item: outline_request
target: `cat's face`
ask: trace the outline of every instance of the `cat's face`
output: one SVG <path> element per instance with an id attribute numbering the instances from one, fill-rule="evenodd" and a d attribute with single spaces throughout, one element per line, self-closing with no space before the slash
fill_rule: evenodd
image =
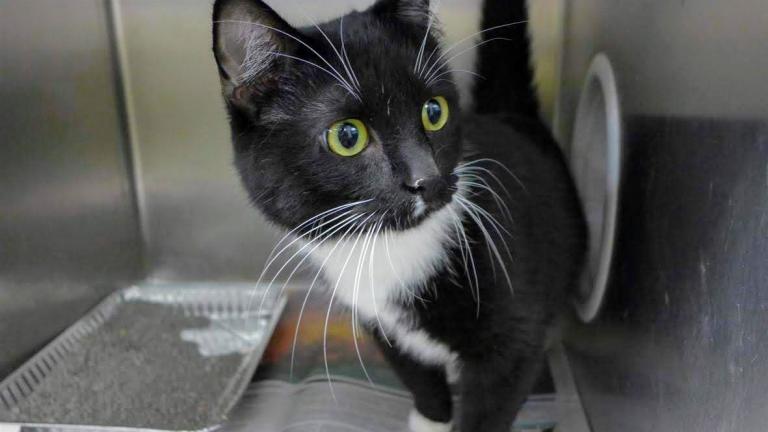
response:
<path id="1" fill-rule="evenodd" d="M 452 175 L 462 151 L 458 94 L 448 75 L 443 75 L 440 56 L 427 0 L 381 0 L 367 11 L 351 13 L 340 20 L 302 30 L 294 29 L 260 0 L 218 0 L 214 12 L 214 50 L 231 119 L 236 165 L 252 201 L 274 222 L 291 229 L 317 215 L 327 212 L 325 219 L 336 217 L 359 217 L 358 223 L 368 218 L 391 228 L 407 230 L 451 201 L 457 179 Z M 438 66 L 430 67 L 439 58 Z"/>

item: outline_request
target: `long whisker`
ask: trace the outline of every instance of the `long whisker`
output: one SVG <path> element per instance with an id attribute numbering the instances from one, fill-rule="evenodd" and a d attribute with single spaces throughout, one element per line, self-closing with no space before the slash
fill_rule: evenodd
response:
<path id="1" fill-rule="evenodd" d="M 347 227 L 345 232 L 341 237 L 334 245 L 319 267 L 319 268 L 310 284 L 301 306 L 294 335 L 291 354 L 290 376 L 292 379 L 295 360 L 295 354 L 300 326 L 308 300 L 314 287 L 316 284 L 326 265 L 333 255 L 336 250 L 341 244 L 345 244 L 348 235 L 356 229 L 357 225 L 356 224 L 352 224 Z"/>
<path id="2" fill-rule="evenodd" d="M 511 277 L 509 275 L 503 260 L 499 251 L 489 232 L 483 223 L 480 217 L 475 212 L 476 209 L 470 208 L 472 203 L 461 197 L 456 196 L 457 201 L 464 209 L 467 213 L 475 222 L 485 237 L 487 245 L 491 250 L 493 255 L 497 260 L 500 265 L 509 286 L 512 289 Z"/>
<path id="3" fill-rule="evenodd" d="M 271 251 L 266 261 L 269 262 L 274 257 L 277 250 L 284 241 L 289 238 L 295 233 L 307 226 L 310 225 L 321 218 L 345 209 L 370 202 L 373 199 L 367 199 L 341 205 L 324 211 L 309 218 L 286 233 L 276 244 Z M 263 276 L 267 269 L 266 266 L 259 278 L 260 280 Z"/>
<path id="4" fill-rule="evenodd" d="M 480 79 L 486 79 L 484 76 L 472 71 L 461 69 L 452 69 L 443 72 L 435 76 L 425 83 L 429 86 L 435 83 L 442 77 L 448 75 L 458 72 L 459 73 L 465 73 L 473 76 Z"/>
<path id="5" fill-rule="evenodd" d="M 453 216 L 452 223 L 456 237 L 456 244 L 458 245 L 461 255 L 464 268 L 464 273 L 467 277 L 467 279 L 473 299 L 478 303 L 478 298 L 475 291 L 475 286 L 471 277 L 472 275 L 469 269 L 469 261 L 468 252 L 471 252 L 470 246 L 467 243 L 467 248 L 464 247 L 465 243 L 464 239 L 466 235 L 463 230 L 461 218 L 453 211 Z"/>
<path id="6" fill-rule="evenodd" d="M 358 260 L 353 289 L 352 314 L 352 325 L 353 341 L 356 353 L 358 359 L 364 374 L 368 381 L 373 386 L 375 386 L 368 373 L 363 361 L 358 342 L 358 321 L 357 314 L 359 294 L 360 284 L 363 268 L 363 263 L 370 247 L 371 243 L 371 239 L 374 233 L 374 229 L 370 229 L 366 234 Z"/>
<path id="7" fill-rule="evenodd" d="M 388 229 L 384 231 L 385 243 L 385 250 L 389 265 L 392 272 L 395 276 L 400 286 L 411 294 L 411 299 L 408 300 L 418 299 L 423 301 L 423 299 L 417 295 L 415 290 L 403 281 L 398 272 L 395 268 L 392 259 L 389 244 L 389 234 L 391 230 Z"/>
<path id="8" fill-rule="evenodd" d="M 430 31 L 435 19 L 435 15 L 430 13 L 430 16 L 423 40 L 422 41 L 417 56 L 416 61 L 414 65 L 414 73 L 418 72 L 420 76 L 420 74 L 422 65 L 421 62 L 423 58 L 425 51 L 427 41 L 430 34 Z"/>
<path id="9" fill-rule="evenodd" d="M 327 65 L 335 73 L 334 76 L 347 87 L 352 88 L 344 79 L 340 72 L 335 68 L 317 51 L 308 44 L 297 37 L 289 33 L 274 27 L 255 22 L 239 20 L 220 20 L 215 23 L 233 23 L 253 25 L 273 31 L 288 37 L 302 45 L 308 49 Z M 352 95 L 359 99 L 359 96 L 353 91 Z"/>
<path id="10" fill-rule="evenodd" d="M 456 54 L 444 60 L 440 63 L 441 59 L 439 57 L 436 61 L 425 74 L 425 78 L 427 81 L 431 81 L 436 73 L 437 73 L 445 67 L 450 64 L 451 61 L 471 50 L 482 46 L 495 41 L 512 41 L 508 38 L 496 37 L 498 38 L 493 38 L 482 41 L 467 48 L 460 51 Z M 440 65 L 438 68 L 438 63 Z"/>
<path id="11" fill-rule="evenodd" d="M 349 71 L 351 74 L 351 78 L 356 85 L 359 92 L 360 90 L 360 84 L 357 76 L 351 64 L 346 48 L 343 26 L 344 20 L 344 15 L 340 19 L 340 28 L 341 48 L 343 55 L 346 60 L 346 62 L 349 67 Z"/>
<path id="12" fill-rule="evenodd" d="M 492 27 L 479 31 L 468 36 L 458 41 L 445 50 L 443 52 L 441 58 L 436 58 L 435 63 L 440 62 L 440 59 L 458 47 L 465 42 L 471 39 L 476 36 L 492 31 L 504 28 L 527 23 L 527 19 L 522 21 L 519 21 L 500 25 Z M 439 45 L 435 47 L 426 61 L 425 64 L 429 64 L 430 59 L 432 58 L 439 48 Z"/>
<path id="13" fill-rule="evenodd" d="M 339 79 L 335 74 L 323 67 L 312 62 L 299 57 L 294 56 L 279 52 L 273 51 L 268 51 L 265 53 L 281 57 L 288 58 L 308 64 L 315 67 L 324 72 L 336 78 L 339 82 L 337 85 L 343 88 L 349 92 L 352 96 L 359 100 L 360 98 L 352 87 L 344 81 Z"/>
<path id="14" fill-rule="evenodd" d="M 497 221 L 493 216 L 480 206 L 466 199 L 465 203 L 474 209 L 478 215 L 487 220 L 496 233 L 503 246 L 507 256 L 512 262 L 513 257 L 509 246 L 505 239 L 504 234 L 500 231 L 502 231 L 511 237 L 513 235 Z M 501 261 L 499 265 L 504 265 Z"/>
<path id="15" fill-rule="evenodd" d="M 293 269 L 284 282 L 282 286 L 278 297 L 282 296 L 292 278 L 301 267 L 304 262 L 311 257 L 313 252 L 319 248 L 335 234 L 344 228 L 351 225 L 363 215 L 355 215 L 334 226 L 332 230 L 326 234 L 322 235 L 322 236 L 311 240 L 307 245 L 311 245 L 313 242 L 317 242 L 312 249 L 305 253 L 303 258 L 295 265 Z M 268 286 L 270 288 L 275 279 L 273 279 Z M 261 304 L 259 310 L 261 310 L 263 303 Z M 299 252 L 304 251 L 303 247 Z"/>
<path id="16" fill-rule="evenodd" d="M 444 82 L 449 83 L 455 86 L 458 86 L 458 84 L 456 81 L 442 78 L 431 82 L 430 85 L 433 85 L 439 82 Z"/>
<path id="17" fill-rule="evenodd" d="M 255 285 L 260 286 L 263 277 L 274 262 L 276 260 L 289 248 L 294 244 L 303 238 L 309 236 L 312 232 L 321 228 L 326 225 L 334 222 L 339 219 L 344 217 L 351 213 L 354 210 L 347 210 L 347 211 L 335 217 L 329 221 L 324 222 L 323 224 L 307 232 L 296 238 L 284 247 L 268 261 Z M 264 300 L 267 296 L 270 287 L 272 282 L 263 293 L 261 305 L 263 305 Z M 253 296 L 250 296 L 246 311 L 250 311 L 252 306 Z M 277 276 L 293 258 L 292 256 L 291 258 L 287 260 L 275 276 Z M 271 281 L 275 281 L 274 277 Z"/>
<path id="18" fill-rule="evenodd" d="M 381 217 L 378 223 L 378 227 L 376 229 L 376 233 L 374 237 L 372 250 L 369 261 L 369 282 L 373 303 L 374 315 L 382 335 L 388 346 L 392 347 L 392 345 L 381 322 L 378 311 L 377 300 L 373 275 L 373 266 L 377 240 L 382 229 L 384 219 L 388 212 L 387 210 Z"/>
<path id="19" fill-rule="evenodd" d="M 463 220 L 455 210 L 451 209 L 452 214 L 454 215 L 455 221 L 459 235 L 459 241 L 463 241 L 466 246 L 467 259 L 472 268 L 472 273 L 470 274 L 465 262 L 465 272 L 467 276 L 468 282 L 470 285 L 470 290 L 472 291 L 472 276 L 474 279 L 474 294 L 473 296 L 477 305 L 477 314 L 479 317 L 480 299 L 480 295 L 479 278 L 477 272 L 475 261 L 472 251 L 472 247 L 467 236 L 463 226 Z"/>
<path id="20" fill-rule="evenodd" d="M 475 187 L 489 192 L 492 196 L 497 206 L 508 220 L 511 221 L 513 220 L 510 209 L 497 192 L 491 188 L 488 184 L 484 182 L 481 178 L 477 177 L 478 181 L 464 180 L 460 180 L 457 184 L 464 186 Z"/>
<path id="21" fill-rule="evenodd" d="M 509 190 L 499 178 L 491 171 L 483 167 L 477 166 L 471 166 L 467 167 L 463 167 L 455 171 L 458 173 L 459 172 L 463 175 L 467 175 L 472 176 L 483 179 L 486 184 L 485 180 L 481 175 L 488 175 L 493 180 L 500 186 L 507 197 L 512 198 L 512 195 Z"/>
<path id="22" fill-rule="evenodd" d="M 489 158 L 482 158 L 468 162 L 463 165 L 465 167 L 471 167 L 477 164 L 485 162 L 493 163 L 501 168 L 511 176 L 521 187 L 527 194 L 528 192 L 526 187 L 516 174 L 509 168 L 506 165 L 495 159 Z M 479 166 L 474 168 L 480 168 Z"/>
<path id="23" fill-rule="evenodd" d="M 481 216 L 487 220 L 498 234 L 500 238 L 506 246 L 506 242 L 504 239 L 504 234 L 508 236 L 512 237 L 513 236 L 497 219 L 481 206 L 469 200 L 465 199 L 464 198 L 464 202 L 475 210 L 476 210 L 477 214 Z M 502 235 L 502 231 L 505 233 Z M 508 247 L 505 249 L 509 249 Z"/>
<path id="24" fill-rule="evenodd" d="M 359 241 L 361 236 L 365 229 L 365 225 L 369 219 L 374 215 L 371 214 L 359 224 L 360 227 L 356 238 L 348 255 L 342 267 L 331 295 L 327 312 L 324 324 L 323 339 L 323 354 L 324 364 L 328 381 L 332 396 L 336 400 L 335 395 L 330 377 L 330 374 L 327 355 L 327 333 L 329 320 L 334 300 L 343 275 L 354 251 Z"/>
<path id="25" fill-rule="evenodd" d="M 283 285 L 283 290 L 292 277 L 301 265 L 320 244 L 326 239 L 331 237 L 338 229 L 335 231 L 331 232 L 322 237 L 312 239 L 295 252 L 280 268 L 275 274 L 267 286 L 258 310 L 259 316 L 263 309 L 264 301 L 267 297 L 267 295 L 277 278 L 288 265 L 298 256 L 302 254 L 305 250 L 313 245 L 313 243 L 318 242 L 314 248 L 302 258 L 300 262 L 296 265 Z M 353 222 L 363 215 L 352 215 L 345 220 L 339 223 L 343 226 L 349 222 Z"/>
<path id="26" fill-rule="evenodd" d="M 325 32 L 321 29 L 317 23 L 310 18 L 305 15 L 305 16 L 320 33 L 323 36 L 339 59 L 348 77 L 353 82 L 352 75 L 349 68 L 341 54 L 334 44 Z M 343 41 L 343 33 L 341 36 Z M 354 89 L 354 85 L 349 85 L 352 86 Z"/>
<path id="27" fill-rule="evenodd" d="M 487 230 L 483 231 L 485 230 L 484 224 L 481 228 L 482 223 L 481 219 L 471 211 L 473 210 L 467 206 L 465 202 L 457 200 L 464 210 L 481 230 L 481 234 L 483 234 L 485 240 L 485 244 L 490 260 L 489 260 L 491 267 L 493 278 L 495 279 L 497 274 L 496 269 L 496 261 L 493 260 L 494 256 L 490 236 L 486 234 Z"/>

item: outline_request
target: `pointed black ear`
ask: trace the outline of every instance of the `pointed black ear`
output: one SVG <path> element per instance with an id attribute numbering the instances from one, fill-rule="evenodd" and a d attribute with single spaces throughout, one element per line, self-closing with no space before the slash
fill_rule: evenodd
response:
<path id="1" fill-rule="evenodd" d="M 224 95 L 229 98 L 239 98 L 235 90 L 244 86 L 255 88 L 267 86 L 275 81 L 276 65 L 282 58 L 274 53 L 288 53 L 295 49 L 298 32 L 285 21 L 272 9 L 260 0 L 217 0 L 214 5 L 213 18 L 213 50 L 219 69 Z"/>
<path id="2" fill-rule="evenodd" d="M 398 19 L 404 22 L 423 27 L 427 26 L 431 17 L 430 0 L 380 0 L 373 6 L 374 12 L 386 18 L 393 19 Z"/>

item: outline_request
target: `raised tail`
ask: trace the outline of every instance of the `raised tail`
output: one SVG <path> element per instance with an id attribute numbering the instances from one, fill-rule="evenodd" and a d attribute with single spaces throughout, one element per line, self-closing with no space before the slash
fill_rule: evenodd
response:
<path id="1" fill-rule="evenodd" d="M 493 29 L 483 33 L 483 42 L 488 41 L 478 48 L 477 71 L 483 78 L 475 81 L 474 93 L 475 111 L 482 114 L 501 114 L 535 118 L 539 118 L 539 104 L 533 84 L 533 72 L 531 66 L 531 50 L 528 32 L 528 10 L 525 0 L 485 0 L 483 5 L 482 30 Z M 500 40 L 490 41 L 496 37 Z"/>

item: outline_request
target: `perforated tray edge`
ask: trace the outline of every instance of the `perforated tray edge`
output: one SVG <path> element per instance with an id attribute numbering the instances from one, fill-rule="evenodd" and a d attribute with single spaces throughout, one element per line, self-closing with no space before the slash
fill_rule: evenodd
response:
<path id="1" fill-rule="evenodd" d="M 126 295 L 137 288 L 133 286 L 116 291 L 95 306 L 80 319 L 68 328 L 25 363 L 0 383 L 0 403 L 6 410 L 10 410 L 24 398 L 29 396 L 42 381 L 65 356 L 80 346 L 82 340 L 106 321 L 114 312 L 116 307 L 124 301 Z M 0 421 L 0 432 L 69 432 L 92 431 L 119 432 L 170 432 L 162 429 L 137 428 L 118 426 L 74 425 L 25 423 L 10 423 Z M 218 408 L 228 414 L 240 399 L 250 381 L 268 344 L 268 341 L 251 351 L 245 358 L 226 392 L 226 397 L 222 398 Z M 266 334 L 272 336 L 288 300 L 284 295 L 275 300 Z M 189 432 L 211 432 L 221 429 L 223 425 L 212 425 L 206 428 Z"/>

